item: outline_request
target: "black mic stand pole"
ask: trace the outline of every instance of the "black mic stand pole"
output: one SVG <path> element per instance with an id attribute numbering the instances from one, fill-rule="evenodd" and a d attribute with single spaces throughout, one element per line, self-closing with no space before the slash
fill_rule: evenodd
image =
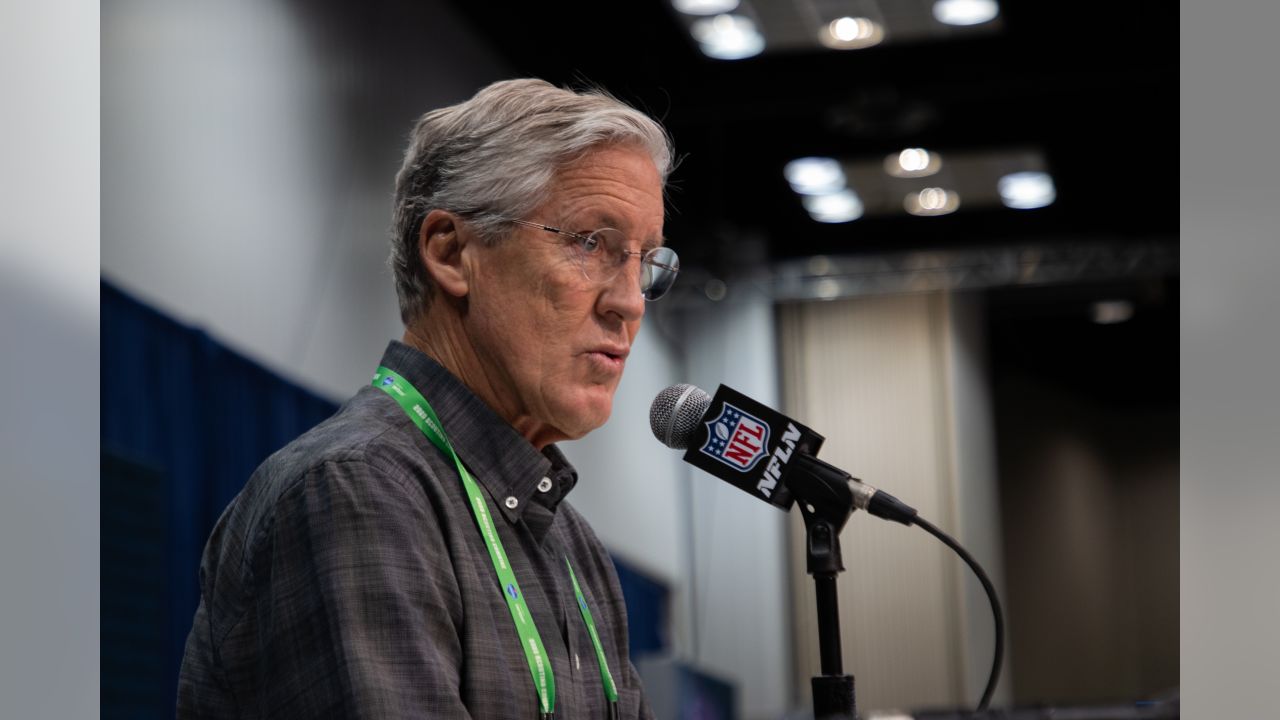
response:
<path id="1" fill-rule="evenodd" d="M 783 482 L 799 505 L 806 528 L 807 571 L 815 581 L 821 668 L 821 675 L 812 677 L 811 684 L 815 720 L 857 720 L 853 675 L 843 673 L 837 590 L 837 575 L 844 570 L 839 540 L 839 533 L 855 509 L 855 490 L 850 475 L 798 449 L 784 475 Z"/>

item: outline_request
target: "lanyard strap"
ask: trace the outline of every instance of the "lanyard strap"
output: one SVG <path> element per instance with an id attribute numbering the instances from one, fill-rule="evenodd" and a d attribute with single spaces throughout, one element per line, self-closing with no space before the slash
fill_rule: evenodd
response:
<path id="1" fill-rule="evenodd" d="M 612 712 L 616 716 L 616 708 L 618 696 L 615 684 L 607 664 L 607 660 L 592 616 L 573 569 L 566 555 L 565 561 L 568 568 L 578 605 L 583 619 L 591 639 L 596 653 L 606 697 L 611 705 Z"/>
<path id="2" fill-rule="evenodd" d="M 549 718 L 553 715 L 555 699 L 554 675 L 547 653 L 509 562 L 481 490 L 452 447 L 435 412 L 421 394 L 404 377 L 381 365 L 372 379 L 372 384 L 394 398 L 411 420 L 434 446 L 453 459 L 470 502 L 472 511 L 487 548 L 499 582 L 500 590 L 513 618 L 539 699 L 542 716 Z M 565 561 L 569 571 L 578 605 L 595 649 L 605 691 L 612 715 L 617 715 L 617 691 L 593 619 L 567 556 Z"/>

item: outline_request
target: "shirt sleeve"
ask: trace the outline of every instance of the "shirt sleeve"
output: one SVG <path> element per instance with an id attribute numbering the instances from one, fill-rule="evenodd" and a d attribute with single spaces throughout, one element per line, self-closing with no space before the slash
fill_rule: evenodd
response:
<path id="1" fill-rule="evenodd" d="M 262 716 L 276 718 L 340 717 L 345 718 L 470 717 L 461 700 L 459 671 L 463 663 L 460 636 L 462 605 L 446 544 L 427 496 L 416 483 L 374 468 L 365 461 L 328 462 L 310 472 L 279 498 L 272 527 L 263 533 L 265 562 L 254 563 L 268 573 L 256 582 L 261 675 L 265 681 Z"/>

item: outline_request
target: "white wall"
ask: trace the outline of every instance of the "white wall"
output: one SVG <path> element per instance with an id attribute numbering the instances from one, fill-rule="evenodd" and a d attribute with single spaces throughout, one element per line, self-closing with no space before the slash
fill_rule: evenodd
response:
<path id="1" fill-rule="evenodd" d="M 412 118 L 430 108 L 464 99 L 481 86 L 506 74 L 496 56 L 440 2 L 423 4 L 433 34 L 395 56 L 368 54 L 358 28 L 345 33 L 326 5 L 230 0 L 219 2 L 124 0 L 106 6 L 102 20 L 102 276 L 183 321 L 199 325 L 244 354 L 320 393 L 341 400 L 365 382 L 388 340 L 401 332 L 390 275 L 384 268 L 393 179 Z"/>
<path id="2" fill-rule="evenodd" d="M 0 399 L 0 573 L 0 696 L 5 717 L 96 718 L 100 695 L 99 448 L 99 318 L 97 280 L 99 218 L 99 142 L 98 3 L 81 0 L 55 0 L 44 3 L 0 3 L 0 87 L 4 88 L 0 124 L 0 298 Z"/>
<path id="3" fill-rule="evenodd" d="M 786 514 L 698 469 L 688 468 L 693 519 L 692 578 L 695 602 L 694 657 L 707 670 L 736 680 L 739 688 L 739 704 L 744 718 L 776 718 L 792 705 L 790 579 L 787 570 Z M 770 406 L 779 407 L 778 354 L 772 299 L 750 282 L 733 283 L 725 300 L 689 314 L 684 335 L 689 360 L 687 380 L 712 394 L 723 383 Z"/>

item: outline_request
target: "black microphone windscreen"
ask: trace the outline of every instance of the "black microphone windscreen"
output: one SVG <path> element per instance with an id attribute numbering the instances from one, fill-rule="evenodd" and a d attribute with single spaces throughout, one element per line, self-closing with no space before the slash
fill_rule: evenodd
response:
<path id="1" fill-rule="evenodd" d="M 656 438 L 665 445 L 674 449 L 683 449 L 687 448 L 702 417 L 711 403 L 711 398 L 706 392 L 691 384 L 677 384 L 669 387 L 658 393 L 650 408 L 650 421 L 651 429 Z"/>

